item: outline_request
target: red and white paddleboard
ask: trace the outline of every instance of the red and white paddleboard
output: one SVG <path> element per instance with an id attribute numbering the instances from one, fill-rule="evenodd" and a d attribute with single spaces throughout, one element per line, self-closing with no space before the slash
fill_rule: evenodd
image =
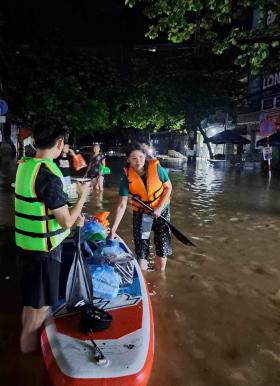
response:
<path id="1" fill-rule="evenodd" d="M 93 346 L 88 335 L 81 332 L 79 327 L 80 313 L 66 313 L 63 305 L 55 316 L 46 322 L 41 335 L 41 343 L 44 360 L 53 386 L 134 386 L 139 385 L 144 386 L 148 384 L 153 362 L 154 352 L 154 326 L 151 302 L 144 278 L 136 260 L 133 260 L 135 267 L 133 284 L 126 288 L 121 290 L 115 299 L 109 300 L 95 299 L 94 303 L 97 307 L 102 308 L 111 314 L 113 318 L 111 325 L 107 330 L 92 333 L 92 337 L 97 345 L 101 350 L 106 359 L 106 364 L 102 366 L 95 361 Z"/>

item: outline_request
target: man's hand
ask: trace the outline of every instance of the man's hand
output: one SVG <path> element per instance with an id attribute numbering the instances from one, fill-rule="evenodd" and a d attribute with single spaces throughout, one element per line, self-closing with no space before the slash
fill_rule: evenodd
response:
<path id="1" fill-rule="evenodd" d="M 86 197 L 88 195 L 89 191 L 89 185 L 86 183 L 84 183 L 76 182 L 77 188 L 77 192 L 80 197 Z"/>
<path id="2" fill-rule="evenodd" d="M 81 227 L 85 226 L 84 225 L 85 219 L 84 215 L 81 214 L 78 218 L 76 222 L 76 226 Z"/>

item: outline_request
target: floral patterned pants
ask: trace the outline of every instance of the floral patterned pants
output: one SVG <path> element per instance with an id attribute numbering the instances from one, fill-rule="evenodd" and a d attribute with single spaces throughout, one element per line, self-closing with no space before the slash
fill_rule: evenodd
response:
<path id="1" fill-rule="evenodd" d="M 154 240 L 156 255 L 160 257 L 166 257 L 172 254 L 171 239 L 171 235 L 170 230 L 167 224 L 160 218 L 154 218 L 153 220 L 152 229 L 154 233 Z M 133 233 L 135 249 L 135 252 L 138 259 L 148 258 L 150 251 L 149 247 L 150 245 L 150 238 L 146 239 L 142 239 L 142 235 L 143 213 L 133 212 Z M 162 211 L 161 215 L 169 221 L 170 217 L 170 207 L 168 206 Z"/>

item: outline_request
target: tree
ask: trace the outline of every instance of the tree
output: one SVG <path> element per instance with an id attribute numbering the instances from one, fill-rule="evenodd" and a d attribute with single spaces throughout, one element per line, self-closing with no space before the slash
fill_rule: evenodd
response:
<path id="1" fill-rule="evenodd" d="M 183 57 L 178 60 L 173 60 L 169 58 L 162 58 L 158 61 L 150 61 L 139 64 L 130 72 L 130 76 L 123 88 L 123 93 L 119 100 L 121 101 L 118 116 L 124 126 L 132 126 L 144 129 L 152 126 L 154 131 L 164 127 L 168 130 L 176 130 L 188 132 L 192 130 L 200 130 L 209 149 L 210 157 L 213 156 L 206 133 L 201 124 L 202 121 L 212 116 L 219 110 L 231 112 L 241 103 L 245 103 L 243 98 L 246 93 L 245 85 L 239 81 L 241 75 L 230 66 L 231 58 L 224 56 L 222 60 L 204 49 L 196 56 Z"/>
<path id="2" fill-rule="evenodd" d="M 240 74 L 232 68 L 231 57 L 224 55 L 219 58 L 211 53 L 206 47 L 202 47 L 196 54 L 184 55 L 178 58 L 161 57 L 157 60 L 132 62 L 126 68 L 125 76 L 121 77 L 117 64 L 103 57 L 99 59 L 89 51 L 68 49 L 60 45 L 40 44 L 36 41 L 28 46 L 16 43 L 5 46 L 0 53 L 5 57 L 0 62 L 4 95 L 15 115 L 31 121 L 44 117 L 57 117 L 68 125 L 70 129 L 78 134 L 85 132 L 89 134 L 113 129 L 118 136 L 120 129 L 130 128 L 156 130 L 162 129 L 186 131 L 198 128 L 204 135 L 207 143 L 207 136 L 200 123 L 220 109 L 229 111 L 244 94 L 244 86 L 239 82 Z"/>
<path id="3" fill-rule="evenodd" d="M 163 34 L 173 43 L 187 43 L 196 50 L 204 46 L 210 47 L 215 54 L 221 54 L 230 49 L 234 52 L 236 64 L 242 67 L 249 65 L 252 73 L 257 73 L 269 55 L 276 56 L 279 61 L 279 49 L 280 27 L 279 23 L 280 5 L 279 0 L 268 0 L 264 1 L 254 0 L 210 0 L 206 2 L 202 0 L 125 0 L 125 4 L 132 7 L 139 3 L 144 9 L 144 14 L 151 20 L 146 36 L 152 39 L 156 39 Z M 253 12 L 258 12 L 258 17 L 253 29 L 252 26 Z"/>
<path id="4" fill-rule="evenodd" d="M 89 51 L 77 50 L 66 48 L 59 44 L 50 44 L 48 39 L 35 38 L 30 44 L 23 44 L 17 41 L 9 42 L 5 46 L 5 39 L 0 41 L 2 57 L 0 63 L 0 68 L 2 76 L 3 96 L 9 102 L 13 115 L 31 123 L 35 120 L 46 117 L 54 117 L 66 123 L 72 131 L 92 131 L 108 129 L 111 125 L 110 98 L 111 90 L 116 88 L 118 80 L 118 70 L 106 58 L 98 59 Z"/>
<path id="5" fill-rule="evenodd" d="M 167 107 L 174 113 L 180 117 L 184 115 L 185 120 L 184 124 L 189 130 L 200 131 L 209 150 L 210 157 L 213 158 L 212 151 L 205 131 L 202 126 L 201 122 L 216 114 L 217 111 L 227 111 L 233 114 L 240 103 L 240 98 L 246 93 L 246 89 L 239 80 L 240 77 L 238 73 L 234 72 L 230 66 L 225 66 L 225 63 L 219 65 L 213 60 L 208 61 L 205 67 L 206 58 L 210 58 L 207 53 L 205 57 L 201 56 L 196 60 L 192 59 L 192 64 L 186 67 L 177 62 L 173 78 L 169 78 L 169 91 L 171 95 L 174 95 Z"/>

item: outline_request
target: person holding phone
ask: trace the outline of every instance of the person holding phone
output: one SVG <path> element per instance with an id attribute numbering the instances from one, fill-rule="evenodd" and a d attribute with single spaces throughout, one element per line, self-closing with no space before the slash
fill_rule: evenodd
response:
<path id="1" fill-rule="evenodd" d="M 36 147 L 36 153 L 34 157 L 24 157 L 19 162 L 16 176 L 15 191 L 15 235 L 18 258 L 18 268 L 23 307 L 22 316 L 22 329 L 20 339 L 20 348 L 23 353 L 32 353 L 39 347 L 39 331 L 50 311 L 50 307 L 58 303 L 59 280 L 61 257 L 61 245 L 63 241 L 70 233 L 70 229 L 78 219 L 80 225 L 84 221 L 80 213 L 86 200 L 89 186 L 78 184 L 79 197 L 75 205 L 69 209 L 67 204 L 68 198 L 66 185 L 61 171 L 53 161 L 59 156 L 64 146 L 64 139 L 67 133 L 63 125 L 55 121 L 41 121 L 34 126 L 33 136 Z"/>

